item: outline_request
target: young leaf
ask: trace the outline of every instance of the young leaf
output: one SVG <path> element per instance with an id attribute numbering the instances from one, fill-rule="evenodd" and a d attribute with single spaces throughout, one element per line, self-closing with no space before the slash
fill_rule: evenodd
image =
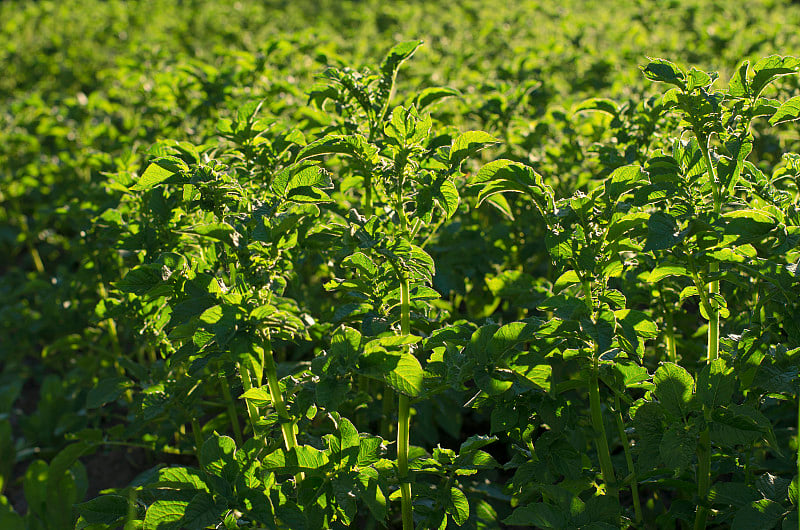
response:
<path id="1" fill-rule="evenodd" d="M 458 526 L 462 526 L 466 522 L 469 517 L 469 504 L 467 499 L 463 492 L 459 488 L 451 487 L 450 492 L 447 512 L 452 516 L 454 521 Z"/>
<path id="2" fill-rule="evenodd" d="M 177 173 L 188 170 L 188 167 L 184 161 L 176 157 L 169 156 L 159 158 L 153 161 L 138 180 L 130 189 L 136 191 L 144 191 L 149 190 L 168 179 Z"/>
<path id="3" fill-rule="evenodd" d="M 750 88 L 747 77 L 749 66 L 749 61 L 745 60 L 740 65 L 735 71 L 730 80 L 728 94 L 734 97 L 750 97 Z"/>
<path id="4" fill-rule="evenodd" d="M 402 62 L 411 57 L 423 42 L 421 41 L 406 41 L 393 46 L 379 67 L 384 76 L 394 76 Z"/>
<path id="5" fill-rule="evenodd" d="M 658 58 L 653 58 L 650 63 L 643 68 L 643 72 L 646 77 L 651 80 L 673 84 L 682 90 L 686 90 L 686 83 L 685 85 L 686 73 L 680 67 L 669 61 Z"/>
<path id="6" fill-rule="evenodd" d="M 462 95 L 458 90 L 447 87 L 430 87 L 421 91 L 416 97 L 414 101 L 414 106 L 420 111 L 440 100 L 449 97 L 458 97 Z"/>
<path id="7" fill-rule="evenodd" d="M 751 82 L 751 88 L 754 98 L 759 96 L 764 88 L 777 77 L 797 73 L 800 66 L 800 60 L 791 56 L 784 57 L 776 55 L 773 55 L 760 60 L 753 65 L 754 76 Z"/>
<path id="8" fill-rule="evenodd" d="M 542 217 L 555 210 L 552 190 L 544 181 L 542 177 L 532 169 L 517 162 L 504 159 L 499 159 L 491 162 L 482 167 L 472 182 L 474 184 L 485 183 L 484 188 L 479 192 L 478 199 L 479 205 L 485 200 L 496 194 L 509 192 L 514 193 L 523 193 L 528 195 L 533 199 Z"/>
<path id="9" fill-rule="evenodd" d="M 781 105 L 769 120 L 771 125 L 793 121 L 800 119 L 800 96 L 796 96 L 781 104 Z"/>
<path id="10" fill-rule="evenodd" d="M 457 169 L 465 159 L 483 148 L 487 145 L 499 142 L 499 140 L 484 131 L 469 131 L 460 135 L 453 143 L 449 154 L 450 166 Z"/>
<path id="11" fill-rule="evenodd" d="M 615 102 L 609 99 L 603 98 L 590 98 L 578 104 L 572 109 L 572 113 L 576 114 L 583 111 L 596 111 L 608 113 L 613 116 L 617 116 L 619 112 L 619 108 Z"/>

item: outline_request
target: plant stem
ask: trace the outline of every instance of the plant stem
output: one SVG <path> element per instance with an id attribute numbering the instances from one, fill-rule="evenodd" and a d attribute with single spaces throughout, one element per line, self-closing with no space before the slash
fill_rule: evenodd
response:
<path id="1" fill-rule="evenodd" d="M 615 391 L 614 396 L 615 420 L 619 436 L 623 446 L 628 471 L 631 477 L 631 481 L 630 488 L 634 507 L 635 519 L 637 523 L 641 523 L 643 518 L 640 501 L 638 493 L 638 481 L 629 445 L 629 441 L 625 429 L 621 409 L 619 396 Z"/>
<path id="2" fill-rule="evenodd" d="M 601 471 L 606 488 L 607 494 L 615 497 L 618 495 L 615 475 L 608 444 L 601 408 L 598 373 L 599 369 L 598 361 L 595 357 L 593 361 L 593 365 L 589 387 L 590 410 L 592 425 L 595 432 L 595 436 Z"/>
<path id="3" fill-rule="evenodd" d="M 238 416 L 238 413 L 227 382 L 227 377 L 222 373 L 219 378 L 221 391 L 226 404 L 227 412 L 233 431 L 235 440 L 238 447 L 242 446 L 244 442 Z"/>
<path id="4" fill-rule="evenodd" d="M 665 342 L 669 362 L 677 363 L 677 358 L 674 323 L 674 316 L 671 311 L 667 313 L 667 318 L 665 334 Z"/>
<path id="5" fill-rule="evenodd" d="M 367 218 L 371 217 L 373 212 L 372 183 L 372 175 L 369 171 L 365 176 L 364 183 L 365 190 L 364 191 L 364 209 L 365 217 Z"/>
<path id="6" fill-rule="evenodd" d="M 244 392 L 246 392 L 253 388 L 252 384 L 251 375 L 247 367 L 241 363 L 237 363 L 238 368 Z M 247 399 L 245 399 L 248 415 L 253 431 L 253 435 L 257 436 L 258 431 L 256 426 L 258 417 L 259 417 L 258 411 L 254 404 Z"/>
<path id="7" fill-rule="evenodd" d="M 410 401 L 407 395 L 400 394 L 398 404 L 397 458 L 401 492 L 401 502 L 403 530 L 413 530 L 413 517 L 411 484 L 408 480 L 408 470 L 410 418 Z M 401 334 L 406 335 L 410 334 L 410 287 L 407 275 L 401 275 Z"/>
<path id="8" fill-rule="evenodd" d="M 707 295 L 703 301 L 709 319 L 707 339 L 707 364 L 718 358 L 719 351 L 719 306 L 715 299 L 715 294 L 719 293 L 719 280 L 715 279 L 709 283 Z M 710 432 L 707 426 L 700 434 L 697 450 L 698 462 L 697 472 L 698 496 L 701 503 L 706 503 L 711 483 L 711 453 Z M 712 188 L 714 213 L 718 214 L 721 209 L 722 199 L 714 167 L 710 157 L 708 136 L 696 133 L 699 146 L 703 154 L 709 180 Z M 698 505 L 694 526 L 695 530 L 705 529 L 709 510 L 706 506 Z M 708 265 L 708 274 L 713 278 L 719 271 L 719 262 L 713 262 Z M 694 266 L 690 262 L 698 291 L 703 299 L 703 287 L 699 282 Z M 706 426 L 710 421 L 712 412 L 710 407 L 703 405 L 703 414 L 706 420 Z"/>
<path id="9" fill-rule="evenodd" d="M 271 345 L 268 336 L 265 344 L 264 369 L 268 384 L 271 401 L 278 415 L 285 444 L 287 451 L 297 446 L 296 436 L 294 428 L 281 392 L 277 376 L 277 368 L 273 358 Z"/>

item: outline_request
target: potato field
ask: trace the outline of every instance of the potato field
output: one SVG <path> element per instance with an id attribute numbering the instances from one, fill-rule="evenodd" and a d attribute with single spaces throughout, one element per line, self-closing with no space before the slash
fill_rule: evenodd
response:
<path id="1" fill-rule="evenodd" d="M 713 0 L 513 2 L 446 1 L 268 0 L 0 0 L 0 530 L 425 529 L 798 529 L 800 365 L 800 3 L 778 0 L 741 3 Z"/>

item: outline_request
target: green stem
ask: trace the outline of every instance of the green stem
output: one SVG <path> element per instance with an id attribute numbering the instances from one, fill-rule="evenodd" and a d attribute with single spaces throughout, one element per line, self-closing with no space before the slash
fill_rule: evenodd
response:
<path id="1" fill-rule="evenodd" d="M 700 433 L 699 443 L 697 448 L 698 462 L 697 475 L 698 487 L 698 495 L 702 502 L 706 501 L 711 482 L 710 433 L 708 427 Z M 708 515 L 708 508 L 704 506 L 698 505 L 694 526 L 694 530 L 701 530 L 706 528 L 706 522 Z"/>
<path id="2" fill-rule="evenodd" d="M 372 184 L 372 175 L 369 171 L 365 176 L 364 183 L 364 209 L 365 217 L 368 218 L 372 216 L 373 209 Z"/>
<path id="3" fill-rule="evenodd" d="M 410 422 L 410 404 L 408 396 L 400 394 L 399 398 L 398 443 L 398 468 L 401 492 L 401 498 L 402 520 L 403 530 L 413 530 L 412 493 L 408 475 L 409 438 Z"/>
<path id="4" fill-rule="evenodd" d="M 635 519 L 637 523 L 641 523 L 643 518 L 638 490 L 638 482 L 634 465 L 629 445 L 629 441 L 625 429 L 621 409 L 619 395 L 615 391 L 614 395 L 615 415 L 615 420 L 619 437 L 622 442 L 628 470 L 631 480 L 630 488 L 634 507 Z"/>
<path id="5" fill-rule="evenodd" d="M 593 366 L 589 388 L 590 410 L 592 425 L 595 432 L 595 437 L 602 476 L 606 487 L 607 494 L 615 497 L 618 495 L 616 481 L 605 429 L 601 408 L 598 373 L 599 369 L 598 360 L 594 358 Z"/>
<path id="6" fill-rule="evenodd" d="M 238 447 L 241 447 L 244 443 L 237 410 L 228 385 L 227 378 L 224 374 L 221 374 L 219 380 L 223 398 L 226 404 L 227 412 L 233 431 L 235 440 Z"/>
<path id="7" fill-rule="evenodd" d="M 413 517 L 411 484 L 408 477 L 408 470 L 410 418 L 410 401 L 407 395 L 400 394 L 398 405 L 397 456 L 401 493 L 401 501 L 403 530 L 413 530 Z M 401 334 L 406 335 L 410 334 L 410 287 L 408 277 L 402 274 L 401 279 Z"/>
<path id="8" fill-rule="evenodd" d="M 278 415 L 286 448 L 289 450 L 297 446 L 295 430 L 281 392 L 277 376 L 277 368 L 273 358 L 271 345 L 268 336 L 265 342 L 264 370 L 266 375 L 271 401 Z"/>
<path id="9" fill-rule="evenodd" d="M 241 363 L 237 363 L 238 368 L 243 389 L 245 393 L 253 388 L 250 371 Z M 256 426 L 259 415 L 256 407 L 250 400 L 245 399 L 248 415 L 253 431 L 254 436 L 257 436 L 258 431 Z"/>
<path id="10" fill-rule="evenodd" d="M 719 350 L 719 308 L 714 295 L 720 292 L 719 280 L 714 280 L 709 283 L 707 295 L 702 291 L 704 286 L 700 283 L 694 265 L 689 254 L 694 280 L 708 316 L 707 351 L 707 364 L 718 358 Z M 697 450 L 698 462 L 697 472 L 698 496 L 701 502 L 706 504 L 711 483 L 711 445 L 709 428 L 706 426 L 700 434 Z M 704 158 L 712 189 L 715 215 L 720 212 L 722 200 L 715 170 L 711 160 L 708 146 L 709 140 L 708 136 L 697 134 L 697 139 Z M 698 505 L 694 526 L 695 530 L 705 529 L 709 511 L 705 505 Z M 709 263 L 708 270 L 709 276 L 714 277 L 719 271 L 719 262 Z M 707 425 L 710 421 L 712 412 L 710 408 L 704 405 L 703 412 Z"/>
<path id="11" fill-rule="evenodd" d="M 674 316 L 671 311 L 667 313 L 667 318 L 665 334 L 665 340 L 668 357 L 668 360 L 673 363 L 677 363 L 677 358 L 674 323 Z"/>

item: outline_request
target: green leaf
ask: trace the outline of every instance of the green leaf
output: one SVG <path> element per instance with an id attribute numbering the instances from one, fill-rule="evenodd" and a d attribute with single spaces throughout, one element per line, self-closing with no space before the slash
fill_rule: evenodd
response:
<path id="1" fill-rule="evenodd" d="M 459 97 L 462 95 L 458 90 L 447 87 L 430 87 L 421 91 L 416 97 L 414 101 L 414 106 L 420 111 L 440 100 L 449 97 Z"/>
<path id="2" fill-rule="evenodd" d="M 761 499 L 750 504 L 738 510 L 735 515 L 731 526 L 731 530 L 750 530 L 754 529 L 767 530 L 774 528 L 778 521 L 782 518 L 786 511 L 779 503 L 766 499 Z"/>
<path id="3" fill-rule="evenodd" d="M 766 86 L 778 77 L 791 74 L 797 73 L 800 62 L 797 58 L 789 56 L 784 57 L 776 55 L 772 55 L 756 62 L 753 66 L 754 76 L 751 82 L 751 89 L 754 97 L 758 97 Z"/>
<path id="4" fill-rule="evenodd" d="M 402 42 L 393 46 L 384 59 L 380 66 L 381 73 L 385 76 L 394 77 L 399 67 L 404 61 L 412 56 L 423 42 L 418 40 L 416 41 L 410 41 Z"/>
<path id="5" fill-rule="evenodd" d="M 725 504 L 737 507 L 749 504 L 760 497 L 759 493 L 745 483 L 733 482 L 718 482 L 713 484 L 709 491 L 709 501 L 713 503 Z"/>
<path id="6" fill-rule="evenodd" d="M 385 381 L 396 391 L 414 398 L 422 392 L 423 370 L 418 360 L 413 355 L 404 353 L 398 356 L 398 361 L 396 367 L 385 376 Z"/>
<path id="7" fill-rule="evenodd" d="M 199 459 L 203 470 L 212 475 L 226 478 L 231 483 L 238 472 L 238 467 L 234 456 L 236 449 L 236 445 L 233 439 L 227 436 L 221 436 L 215 433 L 211 437 L 204 442 L 200 452 Z"/>
<path id="8" fill-rule="evenodd" d="M 186 507 L 184 514 L 180 521 L 182 528 L 206 528 L 222 521 L 222 516 L 227 510 L 223 502 L 217 503 L 209 492 L 198 492 L 190 501 Z"/>
<path id="9" fill-rule="evenodd" d="M 253 404 L 257 407 L 264 407 L 269 406 L 272 402 L 271 396 L 266 388 L 252 388 L 244 392 L 240 397 L 240 399 L 245 399 Z"/>
<path id="10" fill-rule="evenodd" d="M 583 111 L 596 111 L 608 113 L 613 116 L 617 116 L 619 112 L 619 108 L 615 102 L 609 99 L 603 98 L 590 98 L 578 104 L 572 109 L 572 113 L 576 114 Z"/>
<path id="11" fill-rule="evenodd" d="M 558 529 L 565 528 L 567 524 L 567 520 L 564 512 L 553 506 L 542 503 L 533 503 L 515 509 L 510 516 L 503 520 L 503 523 L 513 526 L 520 526 L 535 527 L 547 529 Z"/>
<path id="12" fill-rule="evenodd" d="M 150 164 L 142 175 L 130 189 L 136 191 L 144 191 L 149 190 L 168 179 L 177 173 L 188 170 L 188 167 L 184 161 L 176 157 L 169 156 L 156 159 Z"/>
<path id="13" fill-rule="evenodd" d="M 453 143 L 450 152 L 449 158 L 451 167 L 456 168 L 468 157 L 490 144 L 499 143 L 498 139 L 483 131 L 469 131 L 460 135 Z"/>
<path id="14" fill-rule="evenodd" d="M 793 121 L 800 119 L 800 96 L 796 96 L 781 104 L 781 105 L 770 119 L 769 122 L 772 125 Z"/>
<path id="15" fill-rule="evenodd" d="M 294 471 L 302 471 L 306 472 L 320 469 L 325 467 L 329 462 L 328 456 L 322 451 L 308 445 L 300 445 L 294 447 L 286 453 L 286 465 Z"/>
<path id="16" fill-rule="evenodd" d="M 663 279 L 669 277 L 691 277 L 691 275 L 685 266 L 669 263 L 665 263 L 657 266 L 656 268 L 652 269 L 648 277 L 648 283 L 657 283 Z"/>
<path id="17" fill-rule="evenodd" d="M 648 221 L 648 234 L 643 251 L 665 250 L 671 248 L 680 242 L 684 237 L 680 232 L 676 221 L 671 215 L 658 211 L 652 214 Z"/>
<path id="18" fill-rule="evenodd" d="M 623 194 L 636 188 L 640 185 L 649 183 L 646 174 L 640 166 L 636 165 L 630 165 L 618 168 L 613 171 L 605 181 L 605 194 L 612 202 L 616 202 Z"/>
<path id="19" fill-rule="evenodd" d="M 454 183 L 449 180 L 444 180 L 434 193 L 434 197 L 446 215 L 446 218 L 449 219 L 457 212 L 460 198 L 458 191 Z"/>
<path id="20" fill-rule="evenodd" d="M 683 418 L 689 413 L 694 382 L 691 376 L 685 369 L 678 365 L 673 363 L 662 363 L 656 371 L 654 375 L 653 380 L 655 387 L 653 392 L 667 412 L 676 418 Z"/>
<path id="21" fill-rule="evenodd" d="M 454 521 L 458 526 L 462 526 L 466 522 L 469 517 L 469 504 L 467 499 L 463 492 L 459 489 L 451 486 L 447 511 L 452 517 Z"/>
<path id="22" fill-rule="evenodd" d="M 736 388 L 736 379 L 732 367 L 728 368 L 724 359 L 718 358 L 705 365 L 698 375 L 697 380 L 697 396 L 701 403 L 712 409 L 721 405 L 725 405 L 729 403 Z"/>
<path id="23" fill-rule="evenodd" d="M 372 145 L 363 136 L 356 134 L 351 135 L 328 135 L 309 144 L 298 153 L 297 158 L 297 162 L 320 156 L 331 154 L 342 154 L 351 156 L 360 162 L 366 167 L 370 167 L 378 162 L 378 148 Z M 308 166 L 301 166 L 305 169 Z"/>
<path id="24" fill-rule="evenodd" d="M 104 495 L 86 502 L 75 505 L 75 508 L 87 523 L 113 525 L 128 515 L 128 499 L 122 496 L 116 495 Z"/>
<path id="25" fill-rule="evenodd" d="M 675 470 L 675 476 L 677 476 L 690 465 L 695 454 L 698 440 L 698 429 L 694 426 L 687 429 L 681 421 L 670 425 L 664 433 L 659 447 L 659 451 L 661 458 L 666 466 Z"/>
<path id="26" fill-rule="evenodd" d="M 472 181 L 473 184 L 486 183 L 478 196 L 478 205 L 494 195 L 507 192 L 527 194 L 534 202 L 543 217 L 555 210 L 552 188 L 544 183 L 544 179 L 532 169 L 520 163 L 505 159 L 499 159 L 484 165 Z"/>
<path id="27" fill-rule="evenodd" d="M 238 247 L 239 235 L 234 228 L 230 224 L 223 222 L 216 222 L 218 223 L 198 224 L 184 231 L 184 233 L 197 235 L 220 241 L 232 247 Z"/>
<path id="28" fill-rule="evenodd" d="M 750 87 L 748 81 L 748 77 L 749 61 L 745 60 L 740 65 L 735 71 L 729 82 L 729 95 L 736 97 L 750 97 Z"/>
<path id="29" fill-rule="evenodd" d="M 738 237 L 731 244 L 740 245 L 751 243 L 760 242 L 772 232 L 778 224 L 776 219 L 766 212 L 760 210 L 750 209 L 742 209 L 724 213 L 720 220 L 723 224 L 726 235 L 733 235 Z"/>
<path id="30" fill-rule="evenodd" d="M 487 345 L 487 351 L 490 360 L 495 361 L 511 349 L 520 344 L 531 340 L 535 337 L 535 333 L 541 326 L 542 322 L 537 319 L 529 319 L 526 321 L 514 322 L 504 325 L 495 332 Z"/>
<path id="31" fill-rule="evenodd" d="M 134 385 L 129 379 L 122 377 L 101 379 L 88 393 L 87 397 L 86 408 L 91 409 L 100 407 L 119 398 L 127 389 Z"/>
<path id="32" fill-rule="evenodd" d="M 189 501 L 177 500 L 157 500 L 147 508 L 143 525 L 143 530 L 176 530 L 181 528 L 181 520 L 186 511 Z"/>
<path id="33" fill-rule="evenodd" d="M 473 435 L 460 444 L 459 453 L 461 455 L 478 450 L 497 441 L 499 439 L 495 436 L 477 435 Z"/>
<path id="34" fill-rule="evenodd" d="M 636 310 L 623 309 L 614 311 L 614 315 L 618 323 L 622 325 L 624 329 L 629 328 L 634 331 L 637 336 L 644 338 L 656 338 L 659 332 L 656 324 L 643 312 Z"/>
<path id="35" fill-rule="evenodd" d="M 670 61 L 658 58 L 652 58 L 650 63 L 643 68 L 643 73 L 648 79 L 675 85 L 682 90 L 686 89 L 685 79 L 687 74 L 679 67 Z"/>
<path id="36" fill-rule="evenodd" d="M 208 491 L 208 487 L 205 482 L 201 471 L 195 468 L 179 467 L 166 467 L 158 470 L 158 480 L 156 484 L 159 488 L 182 490 Z"/>
<path id="37" fill-rule="evenodd" d="M 362 467 L 359 471 L 358 479 L 359 493 L 359 498 L 364 501 L 373 517 L 379 521 L 384 521 L 388 515 L 387 500 L 384 492 L 381 486 L 378 471 L 370 467 Z"/>
<path id="38" fill-rule="evenodd" d="M 123 279 L 112 284 L 121 291 L 138 295 L 143 295 L 152 289 L 162 284 L 164 280 L 161 266 L 151 265 L 141 265 L 130 270 Z"/>

